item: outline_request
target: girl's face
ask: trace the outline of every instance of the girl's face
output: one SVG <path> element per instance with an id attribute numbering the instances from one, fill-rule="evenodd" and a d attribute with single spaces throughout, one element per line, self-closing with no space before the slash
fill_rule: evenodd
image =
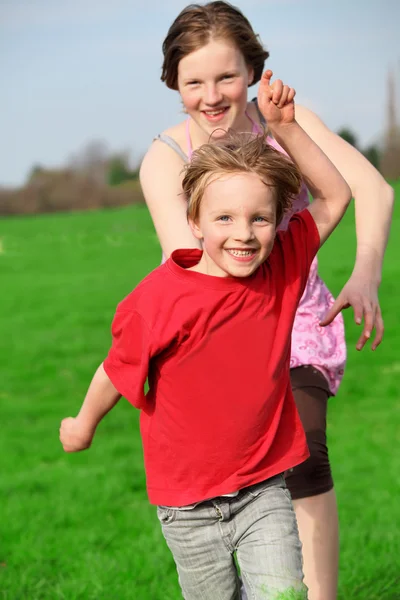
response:
<path id="1" fill-rule="evenodd" d="M 247 103 L 247 89 L 253 78 L 253 70 L 246 65 L 243 55 L 233 44 L 220 40 L 213 40 L 199 49 L 189 54 L 180 60 L 178 68 L 178 88 L 186 111 L 208 138 L 217 129 L 225 130 L 220 132 L 216 131 L 213 137 L 220 137 L 231 128 L 238 131 L 245 131 L 249 129 L 249 121 L 245 114 Z"/>

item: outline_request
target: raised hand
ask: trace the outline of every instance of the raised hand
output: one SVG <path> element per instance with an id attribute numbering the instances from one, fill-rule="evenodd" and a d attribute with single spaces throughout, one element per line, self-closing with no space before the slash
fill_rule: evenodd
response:
<path id="1" fill-rule="evenodd" d="M 94 434 L 94 429 L 85 425 L 79 418 L 67 417 L 61 422 L 60 431 L 60 440 L 63 446 L 65 452 L 76 452 L 84 450 L 90 447 Z"/>
<path id="2" fill-rule="evenodd" d="M 296 93 L 294 89 L 286 85 L 280 80 L 276 80 L 271 85 L 271 80 L 273 73 L 271 70 L 267 70 L 263 75 L 261 79 L 258 94 L 258 106 L 266 121 L 268 126 L 271 127 L 278 125 L 290 124 L 294 121 L 295 117 L 294 98 Z"/>

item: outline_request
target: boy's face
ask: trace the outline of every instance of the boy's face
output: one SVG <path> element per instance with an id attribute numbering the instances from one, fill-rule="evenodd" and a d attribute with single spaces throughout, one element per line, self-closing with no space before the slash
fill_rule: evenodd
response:
<path id="1" fill-rule="evenodd" d="M 193 234 L 203 242 L 203 257 L 195 270 L 211 275 L 222 277 L 248 277 L 267 259 L 273 247 L 276 230 L 276 202 L 272 189 L 264 184 L 255 173 L 235 173 L 216 177 L 207 185 L 201 202 L 199 218 L 196 223 L 190 221 Z"/>

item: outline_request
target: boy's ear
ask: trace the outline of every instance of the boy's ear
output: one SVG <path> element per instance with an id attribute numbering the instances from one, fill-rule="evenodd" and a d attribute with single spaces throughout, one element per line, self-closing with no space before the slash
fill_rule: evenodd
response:
<path id="1" fill-rule="evenodd" d="M 203 238 L 203 236 L 199 226 L 198 222 L 195 221 L 189 218 L 188 222 L 192 232 L 196 239 L 202 240 Z"/>

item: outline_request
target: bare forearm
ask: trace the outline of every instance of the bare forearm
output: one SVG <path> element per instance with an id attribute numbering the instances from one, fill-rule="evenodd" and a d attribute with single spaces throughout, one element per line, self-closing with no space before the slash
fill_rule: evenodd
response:
<path id="1" fill-rule="evenodd" d="M 393 190 L 386 182 L 380 174 L 360 152 L 331 131 L 326 126 L 315 114 L 304 107 L 296 105 L 296 117 L 301 125 L 335 165 L 349 185 L 355 202 L 356 217 L 357 255 L 355 270 L 361 271 L 379 282 L 381 273 L 381 268 L 389 234 L 393 203 Z"/>
<path id="2" fill-rule="evenodd" d="M 79 419 L 86 424 L 88 428 L 92 428 L 94 430 L 103 417 L 114 407 L 119 400 L 121 396 L 115 388 L 104 370 L 103 365 L 100 365 L 95 374 L 92 380 L 81 408 L 78 415 Z"/>
<path id="3" fill-rule="evenodd" d="M 331 200 L 336 201 L 342 197 L 347 198 L 350 190 L 347 184 L 339 172 L 326 155 L 298 123 L 295 120 L 293 123 L 273 129 L 271 131 L 278 143 L 282 146 L 299 168 L 303 176 L 305 182 L 313 198 L 330 201 Z"/>
<path id="4" fill-rule="evenodd" d="M 357 241 L 357 249 L 356 260 L 354 269 L 356 272 L 361 270 L 370 272 L 371 276 L 380 284 L 383 259 L 389 235 L 394 201 L 394 193 L 392 188 L 382 179 L 375 178 L 370 185 L 364 185 L 355 187 L 354 191 Z"/>

